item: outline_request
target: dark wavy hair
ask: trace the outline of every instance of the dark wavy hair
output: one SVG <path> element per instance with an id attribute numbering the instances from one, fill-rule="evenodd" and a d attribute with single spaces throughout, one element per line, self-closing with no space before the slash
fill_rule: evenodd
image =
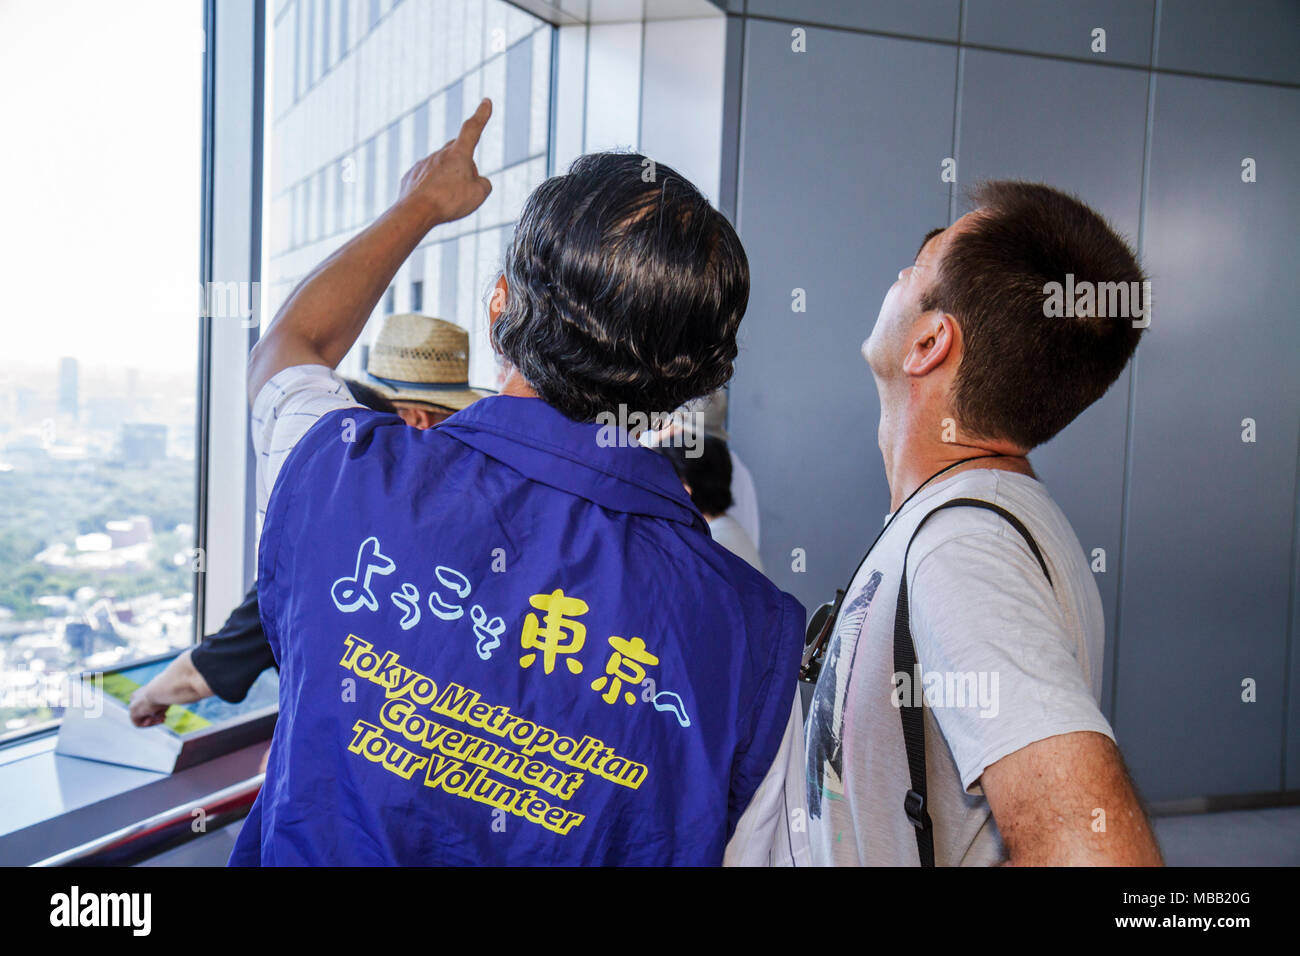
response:
<path id="1" fill-rule="evenodd" d="M 503 263 L 508 292 L 491 334 L 494 345 L 544 401 L 576 421 L 593 421 L 602 411 L 669 412 L 688 401 L 718 389 L 730 379 L 737 350 L 736 333 L 749 299 L 749 272 L 746 254 L 731 224 L 680 174 L 639 154 L 606 152 L 580 156 L 565 174 L 546 180 L 528 197 Z"/>
<path id="2" fill-rule="evenodd" d="M 731 490 L 733 470 L 729 449 L 726 442 L 712 436 L 705 436 L 699 455 L 688 455 L 683 447 L 672 445 L 656 447 L 655 450 L 669 460 L 681 481 L 690 488 L 690 498 L 703 515 L 710 516 L 721 515 L 730 509 L 734 502 Z"/>

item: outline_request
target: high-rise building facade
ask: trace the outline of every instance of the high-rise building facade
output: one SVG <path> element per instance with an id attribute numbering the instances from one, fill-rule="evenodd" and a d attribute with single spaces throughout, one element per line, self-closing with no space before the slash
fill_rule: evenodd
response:
<path id="1" fill-rule="evenodd" d="M 77 359 L 71 357 L 60 358 L 59 369 L 59 379 L 58 410 L 60 415 L 65 415 L 75 419 L 79 412 L 79 368 Z"/>
<path id="2" fill-rule="evenodd" d="M 553 29 L 549 25 L 500 0 L 278 0 L 268 5 L 267 156 L 264 243 L 264 316 L 268 320 L 302 277 L 396 199 L 401 177 L 416 160 L 443 146 L 484 96 L 493 99 L 494 113 L 476 152 L 480 172 L 493 182 L 493 194 L 473 216 L 435 229 L 401 269 L 375 312 L 417 311 L 458 323 L 471 334 L 470 384 L 495 388 L 497 369 L 487 338 L 486 300 L 524 199 L 547 174 Z M 345 375 L 360 373 L 360 347 L 340 365 Z M 360 344 L 369 344 L 377 324 L 372 321 Z"/>

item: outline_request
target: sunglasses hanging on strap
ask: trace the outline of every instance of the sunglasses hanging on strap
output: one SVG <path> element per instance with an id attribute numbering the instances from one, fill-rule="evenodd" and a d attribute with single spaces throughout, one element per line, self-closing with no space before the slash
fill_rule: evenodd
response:
<path id="1" fill-rule="evenodd" d="M 941 469 L 923 482 L 910 494 L 888 519 L 862 558 L 845 588 L 837 589 L 834 601 L 823 604 L 815 611 L 808 622 L 805 639 L 805 649 L 800 668 L 800 680 L 815 684 L 820 673 L 829 640 L 834 631 L 846 592 L 878 542 L 896 518 L 919 492 L 938 477 L 963 464 L 984 458 L 1005 457 L 999 454 L 968 457 L 952 463 Z"/>

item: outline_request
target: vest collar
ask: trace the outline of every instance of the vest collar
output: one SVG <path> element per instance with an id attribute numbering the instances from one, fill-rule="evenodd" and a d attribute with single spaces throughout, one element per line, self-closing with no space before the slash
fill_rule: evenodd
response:
<path id="1" fill-rule="evenodd" d="M 496 395 L 480 399 L 436 426 L 439 431 L 515 469 L 529 479 L 578 496 L 613 511 L 654 516 L 695 526 L 707 532 L 707 524 L 694 506 L 670 463 L 658 454 L 637 444 L 616 426 L 576 422 L 538 398 Z"/>

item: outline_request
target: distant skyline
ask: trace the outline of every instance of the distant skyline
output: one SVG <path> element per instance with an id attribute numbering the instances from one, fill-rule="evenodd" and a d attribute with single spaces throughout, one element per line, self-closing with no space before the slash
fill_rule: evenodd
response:
<path id="1" fill-rule="evenodd" d="M 5 210 L 5 229 L 0 234 L 0 275 L 4 296 L 5 364 L 47 365 L 55 376 L 60 358 L 74 356 L 83 368 L 122 365 L 149 371 L 194 374 L 197 344 L 199 211 L 201 171 L 202 9 L 199 0 L 134 0 L 122 4 L 80 0 L 0 0 L 0 122 L 7 147 L 0 151 L 0 208 Z"/>

